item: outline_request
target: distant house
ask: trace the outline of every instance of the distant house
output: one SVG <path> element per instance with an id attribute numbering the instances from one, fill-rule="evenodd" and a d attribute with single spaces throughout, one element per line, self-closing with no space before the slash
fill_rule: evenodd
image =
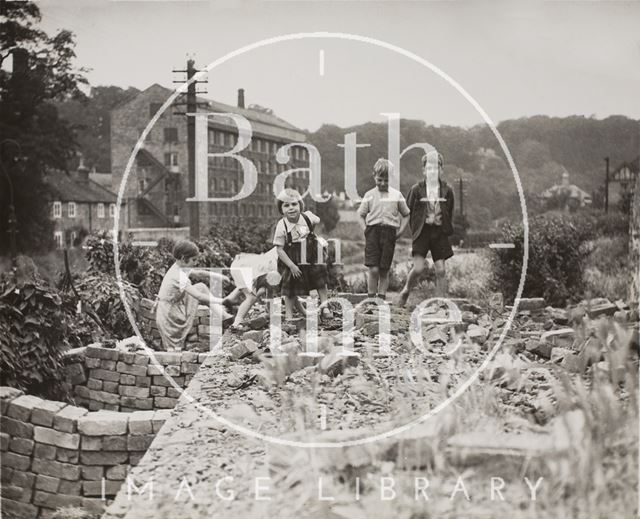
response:
<path id="1" fill-rule="evenodd" d="M 591 195 L 574 184 L 570 184 L 569 179 L 569 173 L 565 170 L 562 175 L 561 183 L 553 186 L 541 193 L 540 197 L 548 209 L 558 209 L 566 211 L 573 211 L 581 207 L 589 206 L 593 203 Z"/>
<path id="2" fill-rule="evenodd" d="M 48 172 L 44 180 L 49 185 L 50 198 L 50 214 L 54 224 L 54 239 L 58 248 L 70 248 L 79 245 L 86 234 L 98 231 L 111 232 L 113 229 L 117 198 L 115 194 L 98 183 L 89 178 L 89 170 L 81 163 L 76 172 L 67 173 L 57 170 Z"/>

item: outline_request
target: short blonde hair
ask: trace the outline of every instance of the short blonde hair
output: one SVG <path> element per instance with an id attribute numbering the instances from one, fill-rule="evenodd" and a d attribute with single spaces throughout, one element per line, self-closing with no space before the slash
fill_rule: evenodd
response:
<path id="1" fill-rule="evenodd" d="M 373 170 L 374 176 L 388 176 L 393 169 L 393 164 L 388 160 L 383 158 L 379 158 L 373 166 Z"/>
<path id="2" fill-rule="evenodd" d="M 301 195 L 297 190 L 290 188 L 286 188 L 280 192 L 277 198 L 276 204 L 279 213 L 283 215 L 282 206 L 285 202 L 298 202 L 300 209 L 301 214 L 305 210 L 305 205 Z"/>
<path id="3" fill-rule="evenodd" d="M 439 152 L 437 152 L 438 161 L 438 165 L 439 167 L 443 167 L 444 163 L 444 159 L 442 154 Z M 424 154 L 422 157 L 422 167 L 426 166 L 428 157 L 428 154 Z"/>

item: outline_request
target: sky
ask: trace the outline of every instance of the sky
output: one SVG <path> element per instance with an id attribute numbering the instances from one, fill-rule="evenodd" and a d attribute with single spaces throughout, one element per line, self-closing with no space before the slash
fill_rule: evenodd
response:
<path id="1" fill-rule="evenodd" d="M 540 114 L 552 116 L 584 115 L 600 118 L 618 114 L 640 119 L 640 1 L 553 1 L 543 2 L 435 1 L 341 1 L 283 0 L 149 1 L 43 0 L 38 3 L 43 16 L 41 27 L 50 33 L 62 28 L 75 32 L 77 64 L 90 69 L 87 76 L 91 85 L 113 85 L 143 89 L 157 82 L 171 88 L 172 82 L 185 76 L 171 70 L 185 68 L 187 57 L 193 57 L 201 69 L 230 53 L 261 40 L 301 33 L 337 33 L 369 38 L 390 45 L 385 48 L 373 43 L 338 37 L 305 37 L 266 44 L 232 57 L 209 71 L 205 97 L 235 105 L 237 88 L 245 88 L 246 102 L 271 108 L 279 116 L 301 128 L 314 131 L 324 123 L 346 127 L 370 121 L 386 121 L 385 113 L 399 113 L 402 118 L 419 119 L 435 125 L 471 126 L 486 121 L 477 108 L 483 110 L 492 122 Z"/>

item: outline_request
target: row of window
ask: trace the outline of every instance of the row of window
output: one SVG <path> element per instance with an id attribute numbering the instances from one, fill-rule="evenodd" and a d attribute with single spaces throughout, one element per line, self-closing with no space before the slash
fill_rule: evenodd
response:
<path id="1" fill-rule="evenodd" d="M 234 216 L 257 217 L 268 217 L 275 216 L 279 214 L 275 205 L 271 204 L 241 204 L 219 203 L 209 204 L 209 214 L 219 216 Z"/>
<path id="2" fill-rule="evenodd" d="M 291 168 L 288 165 L 280 164 L 275 161 L 248 159 L 253 162 L 259 174 L 263 174 L 274 175 L 279 174 Z M 215 169 L 241 170 L 241 166 L 237 159 L 230 157 L 209 157 L 209 167 Z M 295 177 L 301 177 L 305 175 L 306 171 L 297 171 L 292 174 Z"/>
<path id="3" fill-rule="evenodd" d="M 234 179 L 224 179 L 226 178 L 219 179 L 213 178 L 210 182 L 210 187 L 213 192 L 228 193 L 238 194 L 239 190 L 239 182 Z M 262 194 L 271 193 L 273 188 L 271 183 L 267 182 L 261 182 L 261 181 L 256 184 L 255 193 Z M 301 192 L 307 188 L 289 181 L 286 184 L 287 187 L 293 187 Z"/>
<path id="4" fill-rule="evenodd" d="M 208 136 L 208 141 L 210 145 L 215 145 L 230 148 L 236 145 L 237 139 L 237 135 L 233 133 L 219 130 L 209 129 Z M 249 149 L 254 152 L 268 154 L 275 156 L 277 151 L 284 143 L 257 138 L 252 138 Z M 289 150 L 294 159 L 303 160 L 308 160 L 308 152 L 306 148 L 297 146 Z"/>
<path id="5" fill-rule="evenodd" d="M 62 202 L 56 201 L 53 204 L 53 218 L 57 219 L 62 218 Z M 67 202 L 67 216 L 70 218 L 75 218 L 77 213 L 76 206 L 76 202 Z M 98 218 L 105 218 L 105 203 L 97 203 L 97 214 Z M 115 215 L 115 204 L 109 204 L 109 217 L 113 218 Z"/>

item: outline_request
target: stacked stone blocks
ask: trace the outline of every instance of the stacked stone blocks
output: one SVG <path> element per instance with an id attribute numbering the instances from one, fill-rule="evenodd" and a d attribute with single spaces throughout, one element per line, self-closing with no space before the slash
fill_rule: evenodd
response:
<path id="1" fill-rule="evenodd" d="M 0 387 L 0 397 L 2 416 L 0 420 L 2 500 L 2 510 L 7 517 L 30 518 L 48 518 L 58 507 L 75 506 L 100 513 L 109 498 L 115 495 L 126 478 L 128 468 L 137 464 L 148 448 L 169 414 L 169 410 L 143 411 L 124 413 L 105 411 L 91 412 L 83 408 L 26 395 L 12 388 Z"/>

